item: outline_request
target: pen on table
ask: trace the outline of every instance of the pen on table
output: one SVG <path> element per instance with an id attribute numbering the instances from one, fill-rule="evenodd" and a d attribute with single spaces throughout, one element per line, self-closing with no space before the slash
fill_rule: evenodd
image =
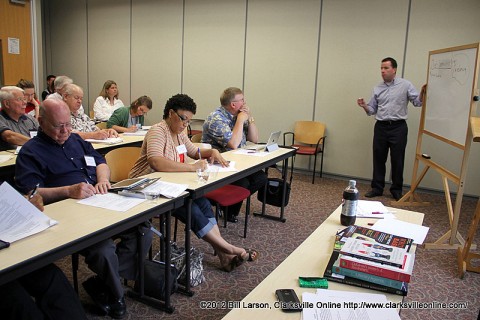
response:
<path id="1" fill-rule="evenodd" d="M 375 224 L 373 223 L 368 223 L 369 226 L 373 226 Z"/>
<path id="2" fill-rule="evenodd" d="M 383 214 L 383 212 L 372 212 L 372 214 Z"/>
<path id="3" fill-rule="evenodd" d="M 31 199 L 36 195 L 38 191 L 39 183 L 37 183 L 29 196 L 29 199 Z"/>

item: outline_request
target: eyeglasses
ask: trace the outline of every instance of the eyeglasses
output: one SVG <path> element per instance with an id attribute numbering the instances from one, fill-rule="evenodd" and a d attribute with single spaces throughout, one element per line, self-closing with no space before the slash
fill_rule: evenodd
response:
<path id="1" fill-rule="evenodd" d="M 238 100 L 234 100 L 230 101 L 233 103 L 238 102 L 243 102 L 246 100 L 243 98 Z"/>
<path id="2" fill-rule="evenodd" d="M 66 130 L 72 129 L 72 124 L 70 123 L 65 123 L 56 125 L 52 123 L 50 123 L 55 130 L 65 129 Z"/>
<path id="3" fill-rule="evenodd" d="M 176 112 L 177 111 L 172 110 L 179 118 L 184 124 L 189 125 L 191 121 L 192 120 L 190 120 L 184 116 L 181 115 Z"/>
<path id="4" fill-rule="evenodd" d="M 25 102 L 28 100 L 24 97 L 19 97 L 10 99 L 8 100 L 20 101 Z"/>

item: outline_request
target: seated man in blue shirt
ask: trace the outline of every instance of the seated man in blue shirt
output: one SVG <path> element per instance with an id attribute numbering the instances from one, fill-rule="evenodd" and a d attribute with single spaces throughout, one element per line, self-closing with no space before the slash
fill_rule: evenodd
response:
<path id="1" fill-rule="evenodd" d="M 250 109 L 245 102 L 244 96 L 242 90 L 233 86 L 224 90 L 220 98 L 221 106 L 219 107 L 209 115 L 204 123 L 203 128 L 202 142 L 211 144 L 213 148 L 217 149 L 221 152 L 244 147 L 247 141 L 258 143 L 258 130 Z M 267 179 L 266 175 L 263 171 L 259 171 L 249 176 L 241 179 L 232 184 L 249 189 L 251 194 L 255 193 L 259 189 L 265 186 Z M 232 222 L 237 222 L 237 217 L 242 205 L 242 201 L 229 207 L 227 219 Z"/>
<path id="2" fill-rule="evenodd" d="M 48 99 L 41 104 L 39 120 L 40 125 L 39 134 L 24 145 L 16 160 L 16 181 L 18 189 L 25 194 L 39 183 L 38 193 L 42 195 L 46 204 L 68 198 L 80 199 L 90 197 L 97 193 L 106 193 L 110 187 L 109 177 L 110 171 L 105 159 L 94 149 L 90 143 L 85 141 L 77 134 L 71 132 L 72 128 L 69 108 L 62 100 Z M 86 290 L 100 308 L 103 314 L 108 314 L 115 318 L 122 318 L 126 313 L 126 307 L 124 297 L 124 290 L 119 277 L 135 280 L 136 276 L 137 232 L 146 235 L 142 238 L 145 250 L 150 247 L 152 236 L 147 224 L 128 230 L 117 236 L 121 241 L 116 245 L 112 239 L 106 239 L 79 252 L 85 256 L 85 260 L 88 265 L 98 276 L 90 278 L 83 284 Z"/>
<path id="3" fill-rule="evenodd" d="M 18 146 L 22 145 L 30 139 L 30 131 L 37 131 L 39 125 L 36 119 L 32 116 L 28 114 L 25 114 L 26 100 L 24 96 L 24 90 L 14 86 L 8 86 L 0 88 L 0 101 L 1 105 L 0 118 L 0 150 L 14 149 Z"/>

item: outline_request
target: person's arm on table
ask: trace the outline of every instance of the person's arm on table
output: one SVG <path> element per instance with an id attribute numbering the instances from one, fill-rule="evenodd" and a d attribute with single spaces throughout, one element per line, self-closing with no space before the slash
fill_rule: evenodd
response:
<path id="1" fill-rule="evenodd" d="M 48 188 L 39 188 L 38 192 L 43 198 L 46 204 L 62 200 L 69 198 L 78 199 L 82 199 L 87 198 L 94 195 L 96 191 L 95 187 L 85 182 L 80 183 L 68 186 Z"/>
<path id="2" fill-rule="evenodd" d="M 201 160 L 194 163 L 183 163 L 171 160 L 161 156 L 153 156 L 148 158 L 148 162 L 152 169 L 156 171 L 171 172 L 194 172 L 198 169 L 207 169 L 207 164 L 206 160 Z"/>
<path id="3" fill-rule="evenodd" d="M 22 145 L 26 143 L 31 138 L 21 134 L 8 129 L 3 131 L 0 135 L 2 140 L 12 145 Z"/>
<path id="4" fill-rule="evenodd" d="M 107 164 L 103 163 L 98 165 L 96 169 L 97 179 L 97 184 L 95 185 L 96 193 L 104 194 L 107 193 L 111 186 L 109 179 L 110 177 L 110 170 Z"/>
<path id="5" fill-rule="evenodd" d="M 222 165 L 222 167 L 228 167 L 229 163 L 228 161 L 223 158 L 218 150 L 214 149 L 200 149 L 200 152 L 202 159 L 209 159 L 210 164 L 212 164 L 216 162 Z M 198 155 L 197 158 L 198 160 Z"/>

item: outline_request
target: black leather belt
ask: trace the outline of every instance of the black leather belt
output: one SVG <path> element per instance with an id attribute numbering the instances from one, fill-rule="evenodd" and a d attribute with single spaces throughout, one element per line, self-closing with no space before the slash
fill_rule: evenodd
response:
<path id="1" fill-rule="evenodd" d="M 406 121 L 403 119 L 399 119 L 401 120 L 376 120 L 382 124 L 389 125 L 398 124 Z"/>

